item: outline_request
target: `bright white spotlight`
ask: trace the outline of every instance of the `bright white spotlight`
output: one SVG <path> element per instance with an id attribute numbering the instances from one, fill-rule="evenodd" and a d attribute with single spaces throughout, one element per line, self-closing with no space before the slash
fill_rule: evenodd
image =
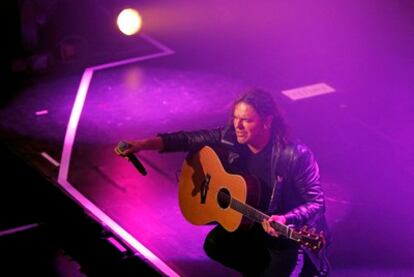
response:
<path id="1" fill-rule="evenodd" d="M 129 8 L 121 11 L 117 18 L 117 23 L 118 27 L 122 33 L 129 36 L 135 34 L 141 29 L 142 23 L 142 19 L 137 10 L 136 10 Z"/>

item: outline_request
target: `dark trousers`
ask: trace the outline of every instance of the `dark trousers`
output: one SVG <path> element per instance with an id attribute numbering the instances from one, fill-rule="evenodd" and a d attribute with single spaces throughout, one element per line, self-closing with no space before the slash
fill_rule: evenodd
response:
<path id="1" fill-rule="evenodd" d="M 246 276 L 290 276 L 296 265 L 298 254 L 298 245 L 292 241 L 285 239 L 273 238 L 265 233 L 260 225 L 255 224 L 250 230 L 246 231 L 238 230 L 234 232 L 228 232 L 220 226 L 213 228 L 207 236 L 204 245 L 204 250 L 209 257 L 223 264 L 240 272 Z"/>

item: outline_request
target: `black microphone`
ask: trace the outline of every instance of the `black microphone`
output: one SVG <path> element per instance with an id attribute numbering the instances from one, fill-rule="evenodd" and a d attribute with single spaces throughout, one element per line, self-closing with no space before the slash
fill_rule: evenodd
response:
<path id="1" fill-rule="evenodd" d="M 129 153 L 131 154 L 125 155 L 128 157 L 129 161 L 131 161 L 137 170 L 144 176 L 148 175 L 146 170 L 142 164 L 133 153 Z M 131 146 L 131 145 L 124 141 L 120 141 L 117 147 L 122 151 L 124 151 L 130 148 Z"/>

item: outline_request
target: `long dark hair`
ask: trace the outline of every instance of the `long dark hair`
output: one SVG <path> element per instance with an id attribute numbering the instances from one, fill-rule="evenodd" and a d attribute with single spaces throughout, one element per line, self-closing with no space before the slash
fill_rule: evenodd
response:
<path id="1" fill-rule="evenodd" d="M 277 142 L 279 144 L 285 145 L 288 141 L 288 128 L 285 122 L 285 120 L 272 95 L 268 92 L 258 88 L 252 88 L 243 92 L 235 101 L 233 105 L 233 109 L 238 104 L 242 102 L 252 106 L 262 119 L 264 119 L 268 116 L 273 116 L 272 124 L 271 128 L 273 137 Z"/>

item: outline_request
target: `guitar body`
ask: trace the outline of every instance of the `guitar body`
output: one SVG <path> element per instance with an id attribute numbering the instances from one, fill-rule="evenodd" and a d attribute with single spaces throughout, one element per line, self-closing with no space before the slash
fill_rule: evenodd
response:
<path id="1" fill-rule="evenodd" d="M 205 147 L 185 161 L 182 168 L 179 185 L 179 205 L 183 215 L 189 222 L 195 225 L 203 225 L 215 222 L 219 223 L 222 227 L 231 232 L 239 228 L 242 222 L 243 215 L 230 207 L 229 200 L 234 198 L 243 203 L 247 202 L 253 205 L 258 204 L 260 193 L 256 193 L 259 189 L 251 189 L 248 195 L 248 189 L 254 186 L 259 186 L 253 179 L 227 173 L 222 165 L 220 159 L 211 147 Z M 229 199 L 222 199 L 226 194 L 230 196 Z"/>

